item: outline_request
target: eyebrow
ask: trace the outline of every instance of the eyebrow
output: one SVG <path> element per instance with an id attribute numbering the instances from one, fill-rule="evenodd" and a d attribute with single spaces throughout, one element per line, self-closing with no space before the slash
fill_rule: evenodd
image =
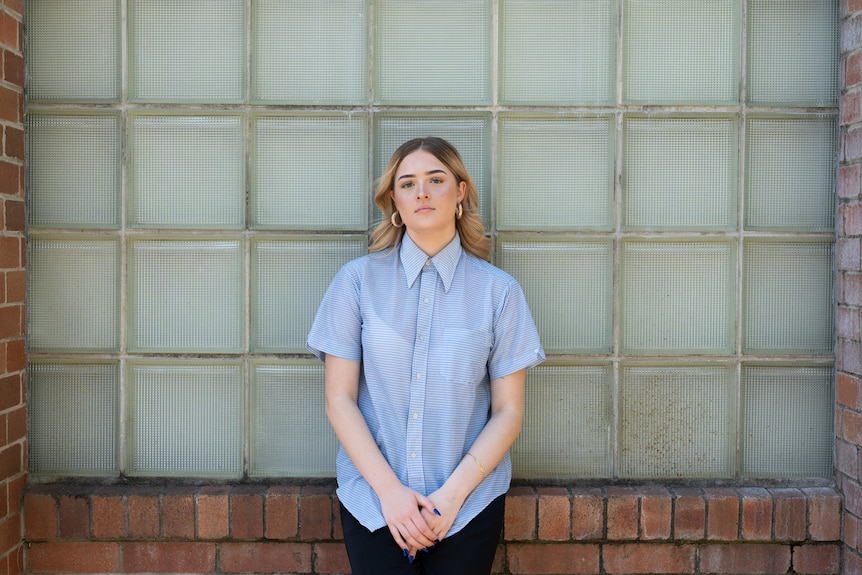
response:
<path id="1" fill-rule="evenodd" d="M 425 173 L 425 175 L 430 175 L 440 173 L 444 174 L 448 173 L 444 170 L 440 169 L 434 169 L 436 170 L 431 170 Z M 405 174 L 397 178 L 400 180 L 407 178 L 412 178 L 416 176 L 413 174 Z"/>

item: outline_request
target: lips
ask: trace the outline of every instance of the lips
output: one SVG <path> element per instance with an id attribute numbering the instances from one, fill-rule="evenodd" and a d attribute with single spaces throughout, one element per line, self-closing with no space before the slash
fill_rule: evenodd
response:
<path id="1" fill-rule="evenodd" d="M 431 207 L 426 205 L 423 205 L 416 209 L 414 213 L 426 213 L 430 212 L 434 210 L 435 209 Z"/>

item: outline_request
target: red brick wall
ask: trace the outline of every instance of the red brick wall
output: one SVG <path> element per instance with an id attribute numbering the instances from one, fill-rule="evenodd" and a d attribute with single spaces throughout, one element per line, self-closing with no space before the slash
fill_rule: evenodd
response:
<path id="1" fill-rule="evenodd" d="M 24 0 L 4 0 L 0 5 L 0 109 L 0 235 L 0 574 L 23 573 L 24 557 L 21 541 L 22 526 L 21 495 L 27 483 L 26 463 L 25 366 L 25 242 L 24 238 L 25 218 L 23 187 L 24 134 L 23 125 L 23 98 L 24 74 L 22 13 Z"/>
<path id="2" fill-rule="evenodd" d="M 513 488 L 508 495 L 504 537 L 498 551 L 495 573 L 511 574 L 642 573 L 782 573 L 837 574 L 841 563 L 841 497 L 831 488 L 672 488 L 649 486 L 592 488 Z M 333 490 L 329 487 L 260 485 L 185 487 L 103 487 L 44 485 L 30 488 L 25 497 L 26 532 L 29 573 L 98 573 L 175 572 L 198 573 L 267 573 L 271 572 L 349 574 Z"/>
<path id="3" fill-rule="evenodd" d="M 837 331 L 836 484 L 844 496 L 843 537 L 843 574 L 862 574 L 862 483 L 859 452 L 862 445 L 862 394 L 859 387 L 862 374 L 862 250 L 862 182 L 859 175 L 862 164 L 862 33 L 862 0 L 843 0 L 841 33 L 842 91 L 839 120 L 841 132 L 839 156 L 837 238 Z"/>

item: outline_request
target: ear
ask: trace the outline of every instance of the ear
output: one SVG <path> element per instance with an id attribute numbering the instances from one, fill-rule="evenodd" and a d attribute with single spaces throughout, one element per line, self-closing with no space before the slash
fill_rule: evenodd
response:
<path id="1" fill-rule="evenodd" d="M 467 184 L 465 181 L 461 181 L 459 184 L 458 202 L 460 203 L 464 200 L 466 193 Z"/>

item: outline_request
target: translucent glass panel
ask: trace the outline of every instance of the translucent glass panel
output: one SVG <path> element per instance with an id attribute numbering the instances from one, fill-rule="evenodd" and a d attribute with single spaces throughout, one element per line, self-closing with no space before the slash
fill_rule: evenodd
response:
<path id="1" fill-rule="evenodd" d="M 331 477 L 335 475 L 335 460 L 338 448 L 338 442 L 325 414 L 324 365 L 315 360 L 284 363 L 260 363 L 253 365 L 251 393 L 251 447 L 250 476 Z"/>
<path id="2" fill-rule="evenodd" d="M 546 105 L 560 105 L 573 104 L 592 105 L 613 103 L 616 95 L 617 0 L 503 0 L 500 4 L 500 97 L 505 104 Z"/>
<path id="3" fill-rule="evenodd" d="M 374 100 L 382 104 L 397 104 L 478 105 L 491 103 L 491 75 L 492 3 L 485 0 L 437 0 L 430 2 L 419 0 L 377 0 L 375 16 L 374 69 L 375 81 Z"/>
<path id="4" fill-rule="evenodd" d="M 717 478 L 733 476 L 735 467 L 735 369 L 732 364 L 674 365 L 627 365 L 621 367 L 619 386 L 619 476 L 625 478 Z"/>
<path id="5" fill-rule="evenodd" d="M 512 449 L 513 475 L 521 479 L 535 478 L 608 477 L 611 473 L 611 436 L 613 424 L 613 410 L 612 371 L 610 365 L 561 365 L 549 363 L 530 370 L 527 377 L 525 414 L 523 428 Z"/>
<path id="6" fill-rule="evenodd" d="M 28 252 L 27 305 L 29 349 L 33 352 L 80 352 L 93 353 L 118 351 L 120 342 L 120 276 L 121 254 L 119 238 L 87 236 L 30 236 Z"/>
<path id="7" fill-rule="evenodd" d="M 623 353 L 672 355 L 681 354 L 729 354 L 735 351 L 736 256 L 735 244 L 729 241 L 689 240 L 647 241 L 629 240 L 623 242 L 621 257 L 621 344 Z"/>
<path id="8" fill-rule="evenodd" d="M 129 24 L 129 98 L 134 101 L 184 103 L 238 103 L 245 100 L 246 40 L 246 0 L 182 0 L 128 0 Z"/>
<path id="9" fill-rule="evenodd" d="M 629 117 L 624 122 L 623 203 L 623 226 L 627 229 L 712 231 L 731 230 L 737 228 L 737 153 L 738 147 L 737 124 L 733 118 L 673 118 Z"/>
<path id="10" fill-rule="evenodd" d="M 413 138 L 431 136 L 444 138 L 457 148 L 476 185 L 479 198 L 480 210 L 486 225 L 490 220 L 490 199 L 491 177 L 490 167 L 491 149 L 491 118 L 489 114 L 480 113 L 476 114 L 457 113 L 439 114 L 429 113 L 415 114 L 390 112 L 376 114 L 374 135 L 376 147 L 374 153 L 375 179 L 381 176 L 393 152 L 403 143 Z M 379 209 L 375 206 L 376 219 L 380 218 Z"/>
<path id="11" fill-rule="evenodd" d="M 835 116 L 797 117 L 750 117 L 747 126 L 747 155 L 745 227 L 752 230 L 815 231 L 832 231 L 834 227 L 837 138 L 837 124 Z"/>
<path id="12" fill-rule="evenodd" d="M 839 0 L 749 0 L 747 11 L 748 27 L 747 34 L 748 52 L 746 93 L 749 103 L 758 105 L 836 106 L 838 101 L 839 46 L 838 42 Z"/>
<path id="13" fill-rule="evenodd" d="M 139 238 L 130 241 L 128 257 L 128 319 L 129 323 L 128 346 L 130 351 L 145 352 L 163 352 L 240 353 L 244 346 L 244 317 L 243 240 L 234 237 L 173 239 Z"/>
<path id="14" fill-rule="evenodd" d="M 305 0 L 256 0 L 252 5 L 252 100 L 262 103 L 308 104 L 322 105 L 359 104 L 368 102 L 367 72 L 368 66 L 367 47 L 368 8 L 365 0 L 328 0 L 324 3 Z"/>
<path id="15" fill-rule="evenodd" d="M 129 178 L 129 224 L 133 227 L 156 228 L 196 228 L 241 229 L 245 227 L 245 145 L 244 122 L 240 116 L 224 115 L 189 116 L 163 115 L 132 115 L 130 119 L 129 144 L 130 149 Z"/>
<path id="16" fill-rule="evenodd" d="M 225 362 L 185 362 L 155 363 L 131 362 L 128 367 L 128 402 L 127 475 L 137 476 L 240 477 L 243 471 L 243 369 L 241 363 Z"/>
<path id="17" fill-rule="evenodd" d="M 250 211 L 250 225 L 254 228 L 309 230 L 366 230 L 368 226 L 368 139 L 367 116 L 362 114 L 314 116 L 262 116 L 253 118 Z"/>
<path id="18" fill-rule="evenodd" d="M 70 476 L 109 476 L 118 474 L 119 386 L 119 371 L 117 363 L 74 363 L 53 361 L 30 363 L 28 369 L 28 413 L 29 471 L 36 475 Z"/>
<path id="19" fill-rule="evenodd" d="M 498 255 L 497 264 L 514 276 L 523 288 L 539 331 L 543 346 L 547 353 L 610 353 L 613 348 L 613 284 L 614 262 L 612 241 L 603 239 L 545 238 L 523 239 L 503 236 L 498 241 Z"/>
<path id="20" fill-rule="evenodd" d="M 288 237 L 257 237 L 252 242 L 251 315 L 251 343 L 252 351 L 278 353 L 306 353 L 306 338 L 322 298 L 333 277 L 343 264 L 366 253 L 368 239 L 364 236 L 332 237 L 318 237 L 310 236 Z"/>
<path id="21" fill-rule="evenodd" d="M 741 408 L 742 450 L 742 475 L 749 477 L 779 478 L 810 477 L 831 478 L 833 472 L 832 451 L 833 440 L 834 392 L 832 384 L 833 366 L 804 366 L 744 365 L 742 372 Z"/>
<path id="22" fill-rule="evenodd" d="M 27 187 L 28 222 L 31 228 L 118 228 L 120 224 L 120 208 L 122 141 L 119 115 L 72 115 L 29 112 L 26 119 Z"/>
<path id="23" fill-rule="evenodd" d="M 26 37 L 27 99 L 32 102 L 114 102 L 121 98 L 121 5 L 117 0 L 33 0 L 25 3 Z"/>
<path id="24" fill-rule="evenodd" d="M 743 279 L 743 352 L 753 354 L 830 354 L 833 349 L 833 243 L 829 241 L 806 241 L 789 239 L 785 241 L 749 239 L 745 244 Z"/>
<path id="25" fill-rule="evenodd" d="M 498 137 L 498 162 L 497 227 L 504 230 L 613 230 L 614 164 L 615 139 L 613 118 L 605 117 L 587 119 L 580 117 L 504 115 L 500 118 Z"/>
<path id="26" fill-rule="evenodd" d="M 732 104 L 739 101 L 741 1 L 731 0 L 623 0 L 623 97 L 626 102 L 640 104 Z"/>

